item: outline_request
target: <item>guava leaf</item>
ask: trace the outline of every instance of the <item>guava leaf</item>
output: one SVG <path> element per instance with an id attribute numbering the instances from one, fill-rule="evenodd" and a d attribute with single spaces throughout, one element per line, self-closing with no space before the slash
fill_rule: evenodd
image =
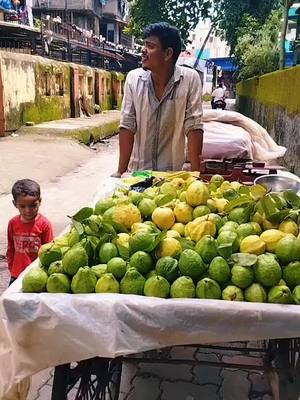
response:
<path id="1" fill-rule="evenodd" d="M 157 206 L 162 206 L 167 204 L 173 201 L 174 197 L 174 196 L 170 194 L 165 194 L 167 195 L 162 195 L 161 197 L 157 198 Z"/>
<path id="2" fill-rule="evenodd" d="M 281 200 L 280 196 L 275 193 L 270 193 L 271 198 L 275 201 L 276 205 L 276 206 L 279 210 L 283 210 L 281 209 L 285 208 L 282 200 Z M 284 201 L 286 205 L 287 206 L 286 202 Z"/>
<path id="3" fill-rule="evenodd" d="M 239 191 L 239 194 L 244 195 L 249 195 L 250 193 L 250 186 L 244 185 L 240 186 L 240 187 L 238 191 Z"/>
<path id="4" fill-rule="evenodd" d="M 225 243 L 227 244 L 218 245 L 217 250 L 218 248 L 218 252 L 223 258 L 228 259 L 232 254 L 232 244 L 230 243 Z"/>
<path id="5" fill-rule="evenodd" d="M 107 223 L 101 223 L 100 229 L 105 233 L 108 233 L 112 235 L 113 237 L 117 235 L 117 233 L 113 226 L 111 224 Z"/>
<path id="6" fill-rule="evenodd" d="M 229 202 L 225 207 L 224 211 L 227 213 L 237 207 L 242 207 L 249 204 L 253 203 L 253 198 L 247 195 L 243 195 L 245 196 L 242 196 Z"/>
<path id="7" fill-rule="evenodd" d="M 176 241 L 177 239 L 181 245 L 181 246 L 183 250 L 187 249 L 191 249 L 194 250 L 195 246 L 195 242 L 191 240 L 184 238 L 179 238 L 175 237 Z"/>
<path id="8" fill-rule="evenodd" d="M 73 225 L 80 236 L 81 235 L 84 233 L 84 227 L 81 223 L 76 221 L 77 220 L 73 220 Z"/>
<path id="9" fill-rule="evenodd" d="M 77 213 L 70 217 L 74 220 L 78 222 L 81 222 L 86 219 L 90 217 L 93 213 L 93 208 L 87 207 L 83 207 L 85 208 L 80 209 Z"/>
<path id="10" fill-rule="evenodd" d="M 275 224 L 278 224 L 282 222 L 289 214 L 289 210 L 285 209 L 287 210 L 284 210 L 274 213 L 270 215 L 269 214 L 267 218 L 271 223 Z"/>
<path id="11" fill-rule="evenodd" d="M 292 208 L 300 208 L 300 197 L 292 190 L 288 190 L 283 193 L 284 197 L 288 204 L 292 206 Z"/>
<path id="12" fill-rule="evenodd" d="M 96 252 L 99 252 L 100 248 L 102 245 L 103 244 L 110 241 L 111 239 L 111 235 L 107 233 L 103 233 L 105 234 L 102 234 L 99 238 L 98 244 L 97 245 Z"/>
<path id="13" fill-rule="evenodd" d="M 250 187 L 250 192 L 251 198 L 252 196 L 254 200 L 258 200 L 265 196 L 267 194 L 268 190 L 266 187 L 260 184 L 256 184 Z"/>
<path id="14" fill-rule="evenodd" d="M 166 232 L 161 232 L 158 234 L 154 234 L 152 235 L 156 236 L 154 240 L 150 246 L 148 247 L 146 251 L 148 252 L 152 252 L 158 245 L 166 236 Z"/>
<path id="15" fill-rule="evenodd" d="M 269 218 L 269 216 L 277 214 L 279 211 L 279 210 L 276 205 L 276 203 L 270 195 L 269 194 L 265 196 L 260 200 L 260 201 L 263 211 L 267 218 L 268 220 Z"/>

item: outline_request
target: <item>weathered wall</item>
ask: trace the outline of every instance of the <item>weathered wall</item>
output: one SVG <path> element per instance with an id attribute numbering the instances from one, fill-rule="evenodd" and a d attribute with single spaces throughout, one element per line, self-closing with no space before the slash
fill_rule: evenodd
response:
<path id="1" fill-rule="evenodd" d="M 125 76 L 124 74 L 116 72 L 112 72 L 112 80 L 113 100 L 113 107 L 117 109 L 121 109 L 121 105 L 122 103 L 124 86 Z"/>
<path id="2" fill-rule="evenodd" d="M 26 55 L 0 51 L 0 122 L 4 114 L 4 131 L 16 130 L 27 122 L 39 123 L 48 121 L 80 116 L 80 96 L 84 107 L 90 114 L 95 114 L 95 104 L 99 105 L 101 110 L 120 109 L 122 100 L 125 76 L 121 73 L 115 73 L 72 63 L 64 63 L 36 56 Z M 3 135 L 3 127 L 0 126 L 0 136 Z"/>
<path id="3" fill-rule="evenodd" d="M 2 75 L 4 107 L 5 130 L 14 130 L 27 122 L 31 121 L 36 123 L 58 119 L 66 118 L 70 116 L 70 86 L 69 69 L 66 64 L 48 60 L 38 57 L 21 54 L 17 54 L 6 52 L 1 52 L 0 59 L 0 64 Z"/>
<path id="4" fill-rule="evenodd" d="M 287 152 L 282 161 L 285 166 L 293 172 L 300 176 L 300 66 L 274 72 L 260 77 L 247 80 L 237 85 L 237 107 L 238 111 L 252 118 L 266 128 L 277 144 L 287 147 Z"/>

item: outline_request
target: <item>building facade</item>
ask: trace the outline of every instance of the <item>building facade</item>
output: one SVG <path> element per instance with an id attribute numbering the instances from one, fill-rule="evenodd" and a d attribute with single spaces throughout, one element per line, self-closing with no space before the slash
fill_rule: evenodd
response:
<path id="1" fill-rule="evenodd" d="M 206 40 L 206 43 L 201 55 L 200 60 L 203 67 L 202 74 L 203 72 L 203 94 L 211 94 L 213 87 L 213 64 L 209 61 L 212 59 L 217 59 L 222 58 L 229 57 L 230 49 L 222 39 L 214 34 L 215 33 L 210 33 L 211 26 L 209 20 L 203 20 L 205 21 L 200 21 L 198 25 L 192 33 L 191 32 L 190 39 L 191 43 L 187 47 L 187 49 L 196 60 Z M 207 40 L 208 33 L 209 35 Z"/>
<path id="2" fill-rule="evenodd" d="M 52 19 L 60 18 L 61 21 L 66 22 L 94 35 L 103 37 L 108 42 L 132 48 L 133 42 L 131 37 L 124 34 L 123 30 L 129 17 L 128 4 L 128 0 L 33 0 L 33 12 L 35 17 L 39 18 L 43 15 L 48 15 Z"/>

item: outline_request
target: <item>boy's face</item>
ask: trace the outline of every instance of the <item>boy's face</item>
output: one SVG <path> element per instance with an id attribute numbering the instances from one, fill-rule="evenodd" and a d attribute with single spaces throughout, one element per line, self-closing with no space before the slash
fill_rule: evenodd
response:
<path id="1" fill-rule="evenodd" d="M 12 202 L 19 211 L 21 216 L 21 219 L 25 222 L 30 222 L 34 220 L 38 213 L 41 202 L 41 199 L 37 197 L 33 196 L 18 196 L 16 200 Z"/>
<path id="2" fill-rule="evenodd" d="M 169 48 L 164 50 L 161 45 L 159 38 L 155 36 L 150 36 L 145 38 L 143 47 L 142 52 L 142 67 L 151 71 L 160 71 L 162 67 L 166 64 L 172 63 L 173 49 Z"/>

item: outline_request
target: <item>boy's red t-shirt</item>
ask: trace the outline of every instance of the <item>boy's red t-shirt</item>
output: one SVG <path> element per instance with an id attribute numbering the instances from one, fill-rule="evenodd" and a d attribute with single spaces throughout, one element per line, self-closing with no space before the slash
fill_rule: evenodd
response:
<path id="1" fill-rule="evenodd" d="M 38 214 L 34 221 L 26 223 L 22 221 L 20 215 L 13 218 L 9 221 L 8 228 L 8 237 L 7 260 L 9 269 L 12 277 L 17 278 L 22 271 L 37 258 L 39 249 L 41 245 L 53 241 L 53 231 L 51 223 L 43 215 Z"/>

